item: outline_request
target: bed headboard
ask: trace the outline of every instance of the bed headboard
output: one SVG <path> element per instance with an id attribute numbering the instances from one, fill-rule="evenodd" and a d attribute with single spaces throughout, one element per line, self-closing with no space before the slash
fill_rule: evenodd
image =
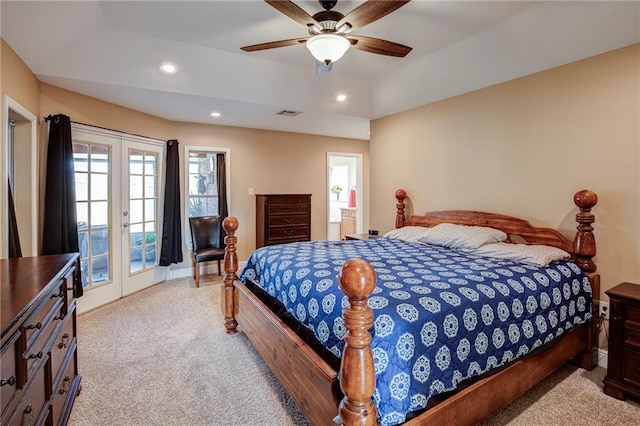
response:
<path id="1" fill-rule="evenodd" d="M 592 259 L 596 253 L 596 247 L 592 224 L 596 218 L 590 211 L 597 204 L 597 195 L 589 190 L 581 190 L 574 195 L 574 203 L 581 211 L 575 216 L 578 224 L 575 239 L 572 241 L 566 238 L 558 231 L 550 228 L 536 227 L 526 220 L 510 216 L 493 213 L 463 210 L 452 210 L 428 212 L 421 216 L 412 215 L 407 219 L 405 213 L 405 201 L 407 194 L 405 190 L 399 189 L 395 193 L 397 201 L 396 228 L 407 226 L 418 226 L 431 227 L 441 223 L 452 223 L 473 226 L 486 226 L 501 230 L 509 235 L 511 240 L 521 239 L 527 244 L 542 244 L 560 248 L 572 254 L 580 267 L 587 272 L 595 272 L 597 268 Z"/>

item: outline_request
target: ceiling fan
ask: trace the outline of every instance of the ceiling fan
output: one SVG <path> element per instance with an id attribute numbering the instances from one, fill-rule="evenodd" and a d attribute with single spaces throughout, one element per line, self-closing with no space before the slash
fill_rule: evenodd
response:
<path id="1" fill-rule="evenodd" d="M 305 44 L 316 60 L 316 73 L 329 72 L 334 62 L 341 58 L 350 47 L 367 52 L 394 57 L 405 57 L 413 48 L 395 42 L 369 37 L 352 35 L 351 32 L 374 22 L 395 11 L 411 0 L 367 1 L 345 15 L 332 9 L 337 4 L 337 0 L 331 1 L 318 1 L 324 10 L 316 13 L 312 16 L 291 1 L 285 0 L 264 0 L 270 5 L 291 19 L 307 27 L 309 37 L 296 38 L 263 43 L 242 47 L 243 51 L 250 52 L 295 45 Z"/>

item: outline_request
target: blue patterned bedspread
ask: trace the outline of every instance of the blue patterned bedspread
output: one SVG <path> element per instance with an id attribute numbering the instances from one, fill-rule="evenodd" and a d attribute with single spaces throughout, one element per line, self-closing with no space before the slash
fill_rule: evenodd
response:
<path id="1" fill-rule="evenodd" d="M 383 238 L 362 241 L 318 241 L 271 246 L 255 250 L 240 276 L 241 281 L 252 280 L 282 302 L 290 313 L 307 326 L 323 344 L 337 356 L 341 355 L 346 331 L 341 314 L 348 300 L 339 288 L 337 277 L 345 261 L 356 256 L 369 261 L 376 271 L 377 285 L 368 302 L 375 312 L 372 346 L 375 364 L 376 386 L 374 397 L 380 423 L 385 426 L 403 422 L 407 413 L 424 408 L 430 397 L 456 388 L 459 382 L 505 364 L 552 340 L 568 329 L 591 319 L 591 288 L 587 277 L 574 263 L 558 262 L 543 268 L 468 254 L 436 246 L 418 244 Z"/>

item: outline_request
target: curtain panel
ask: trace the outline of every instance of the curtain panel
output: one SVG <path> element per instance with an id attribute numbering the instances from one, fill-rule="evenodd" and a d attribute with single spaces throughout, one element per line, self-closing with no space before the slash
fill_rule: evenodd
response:
<path id="1" fill-rule="evenodd" d="M 42 255 L 61 254 L 79 252 L 76 209 L 75 178 L 72 139 L 71 121 L 68 116 L 61 114 L 45 117 L 49 124 L 49 130 L 44 211 L 43 237 Z M 81 271 L 78 271 L 78 278 L 75 282 L 75 289 L 76 297 L 81 297 L 83 293 Z"/>
<path id="2" fill-rule="evenodd" d="M 216 168 L 218 189 L 219 203 L 219 215 L 221 218 L 221 225 L 223 221 L 228 215 L 228 209 L 226 175 L 225 155 L 219 152 L 216 156 Z M 221 229 L 220 236 L 220 243 L 219 247 L 225 247 L 224 240 L 226 233 L 223 228 Z"/>
<path id="3" fill-rule="evenodd" d="M 162 241 L 160 258 L 159 262 L 160 266 L 168 266 L 173 263 L 179 263 L 183 261 L 182 242 L 182 232 L 180 202 L 179 152 L 177 140 L 169 140 L 167 143 L 165 187 Z"/>
<path id="4" fill-rule="evenodd" d="M 17 222 L 11 184 L 9 181 L 8 187 L 9 217 L 8 216 L 9 234 L 9 258 L 17 258 L 22 257 L 22 254 L 20 242 Z"/>

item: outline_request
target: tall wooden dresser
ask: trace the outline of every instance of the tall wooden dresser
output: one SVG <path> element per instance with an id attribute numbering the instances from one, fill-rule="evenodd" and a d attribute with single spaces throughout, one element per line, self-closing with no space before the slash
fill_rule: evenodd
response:
<path id="1" fill-rule="evenodd" d="M 0 425 L 63 425 L 67 423 L 75 398 L 80 388 L 81 377 L 78 373 L 77 356 L 75 285 L 78 279 L 78 254 L 65 254 L 0 260 L 1 314 L 1 410 Z"/>
<path id="2" fill-rule="evenodd" d="M 311 240 L 311 194 L 256 194 L 256 248 L 270 245 Z"/>
<path id="3" fill-rule="evenodd" d="M 622 283 L 604 293 L 610 297 L 609 343 L 607 374 L 604 380 L 604 393 L 622 400 L 629 396 L 640 401 L 640 284 Z"/>

